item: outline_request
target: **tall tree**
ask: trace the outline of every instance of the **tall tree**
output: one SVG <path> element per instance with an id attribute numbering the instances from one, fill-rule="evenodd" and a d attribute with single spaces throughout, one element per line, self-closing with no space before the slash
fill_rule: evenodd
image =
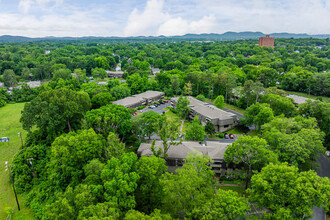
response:
<path id="1" fill-rule="evenodd" d="M 225 152 L 224 156 L 226 163 L 242 164 L 245 171 L 246 186 L 244 187 L 247 188 L 248 184 L 254 171 L 260 171 L 262 167 L 266 165 L 271 162 L 275 163 L 277 160 L 277 155 L 267 148 L 267 141 L 263 139 L 256 137 L 245 136 L 241 136 L 235 142 L 228 146 Z"/>
<path id="2" fill-rule="evenodd" d="M 225 107 L 224 98 L 222 95 L 221 95 L 217 96 L 217 98 L 213 101 L 215 102 L 213 102 L 216 107 L 222 109 Z"/>
<path id="3" fill-rule="evenodd" d="M 180 117 L 183 119 L 187 119 L 190 111 L 190 108 L 188 107 L 190 103 L 190 100 L 185 96 L 180 96 L 176 104 L 176 108 L 175 109 Z"/>
<path id="4" fill-rule="evenodd" d="M 204 127 L 201 124 L 198 116 L 196 115 L 194 118 L 192 123 L 190 127 L 186 132 L 186 134 L 185 136 L 186 140 L 195 141 L 203 141 L 205 139 L 205 135 L 206 135 Z"/>
<path id="5" fill-rule="evenodd" d="M 16 77 L 14 71 L 11 69 L 6 69 L 3 74 L 3 77 L 4 83 L 7 87 L 12 86 L 16 83 Z"/>
<path id="6" fill-rule="evenodd" d="M 313 207 L 323 207 L 328 209 L 330 204 L 330 182 L 329 178 L 321 178 L 313 171 L 303 172 L 299 173 L 298 168 L 284 164 L 273 165 L 275 164 L 270 164 L 263 168 L 261 172 L 253 176 L 251 180 L 251 189 L 248 190 L 249 195 L 249 200 L 252 202 L 256 202 L 259 206 L 267 208 L 271 210 L 271 213 L 266 215 L 272 219 L 280 219 L 284 217 L 288 219 L 303 219 L 311 217 Z"/>
<path id="7" fill-rule="evenodd" d="M 80 128 L 80 121 L 85 113 L 90 109 L 91 103 L 87 94 L 83 92 L 77 92 L 64 88 L 44 92 L 40 94 L 33 100 L 29 103 L 25 104 L 20 121 L 22 124 L 25 130 L 31 131 L 32 127 L 35 126 L 40 130 L 42 137 L 47 137 L 47 140 L 51 141 L 57 136 L 65 132 Z"/>

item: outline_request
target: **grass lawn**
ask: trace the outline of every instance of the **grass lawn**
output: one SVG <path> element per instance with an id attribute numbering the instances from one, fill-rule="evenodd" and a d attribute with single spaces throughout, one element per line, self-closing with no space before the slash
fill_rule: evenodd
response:
<path id="1" fill-rule="evenodd" d="M 8 104 L 4 107 L 0 108 L 0 137 L 10 137 L 10 143 L 0 143 L 0 219 L 6 219 L 7 215 L 5 211 L 5 207 L 11 207 L 15 209 L 14 219 L 33 219 L 33 216 L 31 210 L 26 208 L 23 203 L 24 199 L 24 195 L 17 195 L 20 203 L 21 211 L 18 212 L 15 197 L 13 192 L 12 185 L 10 184 L 8 171 L 5 171 L 5 161 L 7 161 L 10 165 L 14 156 L 18 151 L 18 150 L 21 145 L 20 137 L 18 136 L 18 132 L 22 133 L 23 141 L 26 136 L 26 132 L 22 128 L 21 124 L 19 121 L 23 107 L 24 107 L 24 103 L 19 103 L 15 104 Z"/>
<path id="2" fill-rule="evenodd" d="M 330 97 L 320 96 L 309 95 L 306 93 L 298 92 L 290 91 L 286 91 L 287 94 L 289 94 L 301 96 L 307 98 L 314 99 L 315 101 L 317 97 L 322 97 L 323 101 L 328 102 L 330 102 Z"/>
<path id="3" fill-rule="evenodd" d="M 229 109 L 244 115 L 244 114 L 246 111 L 246 110 L 230 104 L 225 104 L 225 108 Z"/>
<path id="4" fill-rule="evenodd" d="M 242 131 L 237 129 L 238 128 L 233 128 L 233 129 L 226 131 L 226 133 L 231 134 L 246 134 Z"/>
<path id="5" fill-rule="evenodd" d="M 215 135 L 208 135 L 208 138 L 211 139 L 224 139 L 222 138 L 221 138 Z"/>
<path id="6" fill-rule="evenodd" d="M 167 111 L 166 113 L 165 111 L 165 114 L 168 119 L 180 122 L 180 127 L 181 125 L 181 121 L 182 119 L 177 115 L 171 111 Z M 187 121 L 184 121 L 183 127 L 182 130 L 182 132 L 180 133 L 185 134 L 187 129 L 189 129 L 190 125 L 191 127 L 191 122 Z"/>
<path id="7" fill-rule="evenodd" d="M 239 195 L 242 196 L 246 197 L 247 195 L 245 191 L 245 187 L 243 186 L 219 186 L 217 187 L 223 190 L 230 190 L 238 192 Z"/>

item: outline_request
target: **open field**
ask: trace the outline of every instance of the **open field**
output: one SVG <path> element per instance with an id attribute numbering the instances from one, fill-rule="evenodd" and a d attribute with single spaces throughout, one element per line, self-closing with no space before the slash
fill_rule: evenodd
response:
<path id="1" fill-rule="evenodd" d="M 171 111 L 168 111 L 164 114 L 166 115 L 168 119 L 176 121 L 180 121 L 180 126 L 181 124 L 181 120 L 182 120 L 179 116 L 172 112 Z M 183 125 L 182 132 L 180 133 L 185 134 L 187 129 L 191 126 L 191 122 L 185 120 Z"/>
<path id="2" fill-rule="evenodd" d="M 18 196 L 21 208 L 21 212 L 18 212 L 14 194 L 13 192 L 12 185 L 10 184 L 8 171 L 5 171 L 5 161 L 7 161 L 10 165 L 14 156 L 18 151 L 21 145 L 20 137 L 18 136 L 18 132 L 22 133 L 23 140 L 25 139 L 26 133 L 22 128 L 21 124 L 19 121 L 22 110 L 24 106 L 24 103 L 19 103 L 15 104 L 9 104 L 4 107 L 0 108 L 0 137 L 10 137 L 10 143 L 0 143 L 0 219 L 6 219 L 7 215 L 5 209 L 7 207 L 11 207 L 15 209 L 14 219 L 33 219 L 32 212 L 24 206 L 23 201 L 24 199 L 22 195 Z"/>

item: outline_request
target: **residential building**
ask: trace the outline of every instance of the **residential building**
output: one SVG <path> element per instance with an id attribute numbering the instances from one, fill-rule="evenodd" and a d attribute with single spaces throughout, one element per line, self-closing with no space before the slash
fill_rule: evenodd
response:
<path id="1" fill-rule="evenodd" d="M 259 46 L 264 47 L 270 47 L 274 48 L 274 44 L 275 38 L 273 37 L 269 37 L 269 35 L 266 35 L 266 37 L 260 37 L 259 40 Z"/>
<path id="2" fill-rule="evenodd" d="M 150 74 L 156 75 L 156 74 L 160 73 L 160 69 L 158 68 L 151 68 Z"/>
<path id="3" fill-rule="evenodd" d="M 122 71 L 106 71 L 107 74 L 109 78 L 123 78 L 123 76 L 124 72 Z"/>
<path id="4" fill-rule="evenodd" d="M 165 93 L 164 92 L 154 91 L 146 91 L 146 92 L 138 94 L 133 95 L 113 102 L 113 104 L 121 105 L 128 108 L 137 108 L 140 106 L 144 105 L 148 105 L 165 97 Z"/>
<path id="5" fill-rule="evenodd" d="M 42 86 L 41 85 L 41 81 L 31 81 L 27 82 L 27 84 L 30 88 L 34 88 Z"/>
<path id="6" fill-rule="evenodd" d="M 237 116 L 234 114 L 220 109 L 210 103 L 200 101 L 190 96 L 188 96 L 188 98 L 190 102 L 189 109 L 190 107 L 189 119 L 193 119 L 197 114 L 202 124 L 205 125 L 207 121 L 209 121 L 213 123 L 215 127 L 215 131 L 218 132 L 223 132 L 232 129 L 237 122 Z M 173 107 L 174 109 L 178 100 L 178 96 L 171 99 L 172 108 Z"/>
<path id="7" fill-rule="evenodd" d="M 101 86 L 109 84 L 105 81 L 103 81 L 101 82 L 96 83 Z"/>
<path id="8" fill-rule="evenodd" d="M 166 163 L 170 172 L 174 172 L 177 168 L 181 167 L 184 163 L 189 154 L 195 151 L 200 155 L 208 155 L 212 159 L 212 163 L 210 165 L 217 176 L 223 175 L 227 172 L 230 172 L 231 170 L 227 168 L 224 159 L 224 155 L 225 151 L 230 143 L 221 143 L 217 141 L 208 141 L 203 144 L 195 141 L 184 141 L 178 145 L 170 145 L 170 146 L 167 152 L 168 157 L 166 159 Z M 153 152 L 150 149 L 152 141 L 146 143 L 142 143 L 138 149 L 137 153 L 139 157 L 144 156 L 153 156 Z M 159 140 L 155 142 L 155 147 L 157 151 L 159 148 L 163 149 L 162 141 Z"/>

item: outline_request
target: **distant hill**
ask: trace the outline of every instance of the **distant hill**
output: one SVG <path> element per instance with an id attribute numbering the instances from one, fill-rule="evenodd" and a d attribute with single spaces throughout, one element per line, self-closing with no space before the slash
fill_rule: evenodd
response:
<path id="1" fill-rule="evenodd" d="M 257 39 L 262 36 L 265 36 L 266 34 L 259 32 L 250 32 L 226 32 L 222 34 L 211 33 L 197 34 L 187 34 L 179 36 L 148 36 L 126 37 L 97 37 L 93 36 L 83 37 L 52 37 L 32 38 L 20 36 L 14 36 L 6 35 L 0 36 L 0 42 L 26 42 L 41 41 L 64 40 L 95 40 L 100 39 L 107 40 L 114 40 L 119 39 L 123 40 L 146 39 L 180 39 L 185 40 L 183 39 L 190 40 L 188 39 L 195 40 L 229 40 L 252 39 Z M 321 38 L 319 39 L 326 38 L 330 38 L 330 34 L 316 35 L 303 34 L 285 33 L 271 33 L 270 36 L 277 38 Z"/>

